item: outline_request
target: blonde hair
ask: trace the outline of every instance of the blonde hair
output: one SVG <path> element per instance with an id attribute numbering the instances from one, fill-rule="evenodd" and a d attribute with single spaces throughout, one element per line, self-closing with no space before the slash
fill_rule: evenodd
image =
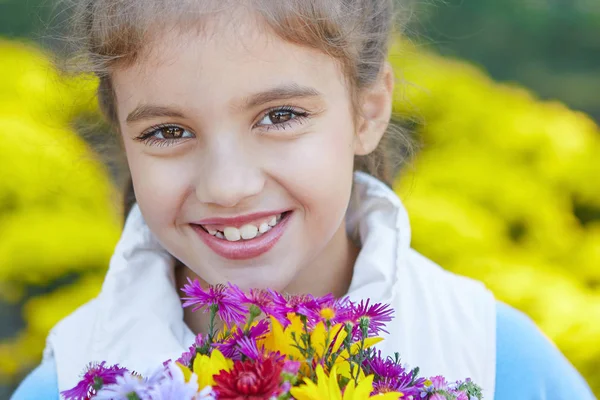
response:
<path id="1" fill-rule="evenodd" d="M 102 111 L 111 124 L 118 130 L 118 121 L 110 72 L 116 68 L 130 65 L 143 56 L 153 35 L 160 29 L 168 29 L 174 25 L 184 29 L 202 29 L 203 18 L 213 16 L 231 7 L 247 7 L 279 37 L 292 43 L 316 49 L 329 55 L 338 61 L 346 78 L 355 110 L 362 89 L 367 88 L 377 80 L 386 61 L 389 43 L 394 25 L 394 0 L 63 0 L 71 3 L 76 54 L 70 59 L 78 72 L 94 73 L 99 77 L 98 98 Z M 391 125 L 377 148 L 372 154 L 355 158 L 355 169 L 364 171 L 391 185 L 395 172 L 410 151 L 410 140 L 397 126 Z M 126 205 L 134 199 L 128 198 Z"/>

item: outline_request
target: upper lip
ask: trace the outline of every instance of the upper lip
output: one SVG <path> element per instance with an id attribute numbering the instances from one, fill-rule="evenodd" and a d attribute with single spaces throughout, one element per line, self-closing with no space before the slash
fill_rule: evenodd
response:
<path id="1" fill-rule="evenodd" d="M 198 225 L 214 225 L 235 226 L 242 225 L 259 219 L 281 214 L 290 210 L 276 210 L 270 211 L 260 212 L 249 214 L 232 217 L 216 217 L 206 218 L 192 223 Z"/>

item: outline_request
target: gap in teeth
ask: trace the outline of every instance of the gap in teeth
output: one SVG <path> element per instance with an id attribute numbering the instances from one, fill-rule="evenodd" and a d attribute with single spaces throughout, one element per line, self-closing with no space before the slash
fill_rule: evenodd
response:
<path id="1" fill-rule="evenodd" d="M 222 230 L 209 230 L 203 227 L 208 233 L 218 238 L 227 240 L 228 241 L 250 240 L 260 236 L 274 227 L 282 219 L 282 214 L 279 214 L 270 218 L 269 220 L 263 222 L 258 226 L 251 224 L 247 224 L 239 228 L 231 227 L 226 227 Z"/>

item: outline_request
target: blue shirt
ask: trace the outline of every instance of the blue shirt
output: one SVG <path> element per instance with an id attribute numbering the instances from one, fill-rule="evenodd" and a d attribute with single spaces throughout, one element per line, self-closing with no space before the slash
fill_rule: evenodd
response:
<path id="1" fill-rule="evenodd" d="M 497 356 L 495 400 L 561 400 L 568 399 L 591 400 L 595 398 L 585 381 L 555 346 L 546 338 L 526 315 L 500 302 L 497 305 Z M 57 380 L 54 362 L 45 362 L 36 368 L 20 385 L 10 400 L 58 400 Z"/>

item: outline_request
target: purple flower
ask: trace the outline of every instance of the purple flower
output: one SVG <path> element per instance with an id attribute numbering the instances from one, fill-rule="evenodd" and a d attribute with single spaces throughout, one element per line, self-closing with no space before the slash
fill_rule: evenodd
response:
<path id="1" fill-rule="evenodd" d="M 198 334 L 195 339 L 194 345 L 190 346 L 188 350 L 181 355 L 176 361 L 177 362 L 192 369 L 192 364 L 195 357 L 198 352 L 204 354 L 204 347 L 207 346 L 207 338 L 202 334 Z"/>
<path id="2" fill-rule="evenodd" d="M 335 304 L 336 300 L 332 294 L 327 294 L 329 295 L 317 298 L 311 295 L 300 295 L 292 296 L 289 301 L 289 304 L 293 311 L 301 315 L 303 315 L 309 318 L 309 320 L 315 321 L 320 320 L 320 311 L 327 306 Z"/>
<path id="3" fill-rule="evenodd" d="M 469 400 L 469 396 L 465 393 L 461 391 L 451 391 L 452 394 L 456 396 L 456 400 Z"/>
<path id="4" fill-rule="evenodd" d="M 241 328 L 237 328 L 231 332 L 232 333 L 219 343 L 213 343 L 213 346 L 219 349 L 224 356 L 233 360 L 240 360 L 243 353 L 240 352 L 240 340 L 244 338 L 249 338 L 255 340 L 260 338 L 266 334 L 269 330 L 269 322 L 266 320 L 261 320 L 252 325 L 246 332 Z"/>
<path id="5" fill-rule="evenodd" d="M 333 323 L 341 322 L 347 318 L 347 314 L 349 302 L 347 299 L 336 299 L 331 293 L 322 297 L 315 297 L 309 294 L 285 296 L 277 292 L 271 291 L 274 305 L 280 314 L 287 316 L 288 313 L 295 313 L 306 317 L 310 327 L 324 319 L 321 315 L 321 311 L 326 308 L 331 308 L 334 312 L 335 316 L 332 320 Z M 285 326 L 290 323 L 285 319 L 281 323 Z"/>
<path id="6" fill-rule="evenodd" d="M 208 312 L 213 305 L 218 308 L 217 315 L 228 325 L 233 325 L 237 323 L 243 323 L 245 320 L 245 313 L 247 313 L 247 309 L 237 302 L 233 297 L 229 295 L 227 286 L 219 284 L 220 285 L 211 286 L 205 291 L 197 280 L 193 281 L 188 277 L 188 283 L 181 289 L 187 297 L 182 298 L 184 299 L 183 307 L 194 306 L 193 311 L 204 308 L 204 312 Z"/>
<path id="7" fill-rule="evenodd" d="M 106 362 L 104 361 L 100 363 L 93 363 L 89 364 L 82 378 L 74 388 L 61 392 L 65 399 L 66 400 L 85 400 L 98 391 L 103 385 L 107 385 L 115 383 L 117 378 L 128 372 L 127 368 L 122 368 L 117 365 L 114 365 L 110 367 L 105 366 Z"/>
<path id="8" fill-rule="evenodd" d="M 424 387 L 425 382 L 425 378 L 417 378 L 417 374 L 416 370 L 407 371 L 405 367 L 401 365 L 399 357 L 395 359 L 388 357 L 384 359 L 380 352 L 374 353 L 362 364 L 366 374 L 374 374 L 374 381 L 373 386 L 374 390 L 374 394 L 379 393 L 393 392 L 398 391 L 403 393 L 406 397 L 419 395 Z"/>
<path id="9" fill-rule="evenodd" d="M 447 400 L 446 396 L 443 395 L 438 393 L 434 393 L 431 397 L 428 398 L 428 400 Z"/>
<path id="10" fill-rule="evenodd" d="M 380 332 L 389 333 L 385 328 L 386 323 L 392 321 L 394 311 L 389 304 L 376 303 L 372 305 L 369 304 L 370 299 L 367 299 L 365 303 L 362 299 L 360 303 L 352 303 L 351 320 L 358 329 L 361 320 L 366 320 L 368 323 L 368 336 L 377 336 Z"/>
<path id="11" fill-rule="evenodd" d="M 287 309 L 281 307 L 274 302 L 273 292 L 265 289 L 250 289 L 247 295 L 239 287 L 230 283 L 229 286 L 229 294 L 232 299 L 240 304 L 253 305 L 257 307 L 262 313 L 268 316 L 272 316 L 281 321 L 285 320 L 287 315 Z"/>
<path id="12" fill-rule="evenodd" d="M 386 378 L 396 378 L 405 373 L 405 369 L 399 362 L 395 362 L 390 356 L 384 359 L 381 355 L 381 351 L 379 351 L 375 354 L 374 352 L 372 358 L 367 359 L 364 364 L 365 370 L 367 374 L 374 374 L 376 379 L 376 380 Z"/>
<path id="13" fill-rule="evenodd" d="M 258 360 L 263 358 L 264 352 L 260 351 L 256 342 L 256 339 L 248 337 L 242 337 L 237 341 L 238 351 L 244 356 L 252 360 Z"/>
<path id="14" fill-rule="evenodd" d="M 435 376 L 430 378 L 430 380 L 432 384 L 433 389 L 440 390 L 448 390 L 448 383 L 446 380 L 443 376 Z"/>
<path id="15" fill-rule="evenodd" d="M 191 368 L 193 360 L 196 355 L 196 346 L 194 345 L 189 347 L 188 351 L 185 352 L 175 361 L 189 368 Z"/>
<path id="16" fill-rule="evenodd" d="M 289 360 L 285 360 L 283 368 L 282 373 L 290 375 L 295 376 L 297 375 L 301 365 L 301 363 L 297 361 Z"/>

